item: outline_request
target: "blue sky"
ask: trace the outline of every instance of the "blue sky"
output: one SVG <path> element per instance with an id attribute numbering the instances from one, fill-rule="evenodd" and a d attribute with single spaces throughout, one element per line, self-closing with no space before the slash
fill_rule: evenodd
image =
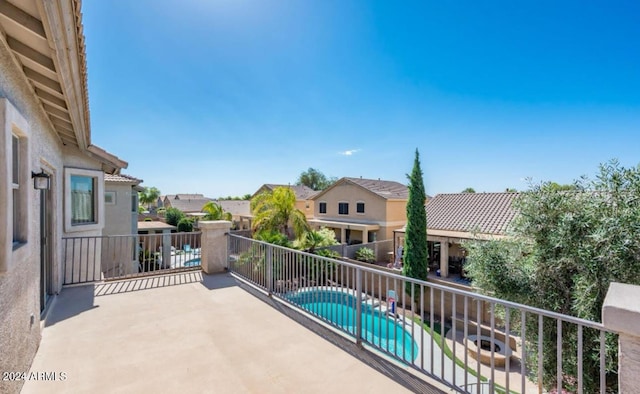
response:
<path id="1" fill-rule="evenodd" d="M 406 183 L 416 147 L 420 150 L 427 194 L 458 192 L 468 186 L 480 191 L 502 191 L 507 187 L 526 189 L 525 178 L 568 183 L 582 175 L 594 175 L 599 164 L 617 157 L 624 166 L 636 166 L 640 161 L 640 23 L 640 3 L 633 1 L 493 1 L 429 1 L 401 2 L 332 0 L 184 0 L 178 1 L 112 0 L 83 2 L 93 142 L 129 162 L 126 173 L 144 179 L 144 185 L 158 187 L 164 194 L 199 192 L 211 197 L 252 193 L 263 183 L 293 183 L 301 172 L 312 166 L 328 175 L 387 179 Z"/>

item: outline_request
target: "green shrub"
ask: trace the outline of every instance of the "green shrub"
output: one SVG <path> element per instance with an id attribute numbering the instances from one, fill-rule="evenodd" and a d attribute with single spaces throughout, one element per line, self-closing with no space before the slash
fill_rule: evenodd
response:
<path id="1" fill-rule="evenodd" d="M 355 256 L 356 260 L 371 263 L 375 262 L 375 254 L 374 250 L 371 249 L 366 247 L 362 247 L 356 251 Z"/>
<path id="2" fill-rule="evenodd" d="M 340 253 L 330 249 L 322 249 L 320 250 L 316 250 L 314 253 L 317 255 L 324 257 L 337 259 L 341 257 Z"/>
<path id="3" fill-rule="evenodd" d="M 189 218 L 183 217 L 178 223 L 178 231 L 181 232 L 192 232 L 193 230 L 193 220 Z"/>
<path id="4" fill-rule="evenodd" d="M 177 226 L 181 219 L 185 217 L 184 213 L 178 209 L 173 207 L 170 207 L 166 209 L 165 214 L 165 219 L 168 225 L 169 224 L 175 226 Z"/>

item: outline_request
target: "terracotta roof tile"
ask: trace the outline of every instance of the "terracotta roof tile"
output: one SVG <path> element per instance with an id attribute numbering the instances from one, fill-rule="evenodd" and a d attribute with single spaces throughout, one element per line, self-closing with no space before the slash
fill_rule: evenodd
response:
<path id="1" fill-rule="evenodd" d="M 144 181 L 135 177 L 123 174 L 111 174 L 105 173 L 105 174 L 104 178 L 105 182 L 117 182 L 137 184 L 138 184 Z"/>
<path id="2" fill-rule="evenodd" d="M 309 199 L 314 196 L 317 192 L 310 188 L 304 185 L 291 185 L 269 184 L 263 185 L 268 189 L 272 191 L 278 187 L 287 187 L 293 190 L 298 200 L 305 200 Z"/>
<path id="3" fill-rule="evenodd" d="M 504 234 L 517 212 L 512 207 L 513 200 L 520 194 L 516 193 L 458 193 L 456 194 L 439 194 L 432 198 L 426 205 L 428 229 L 470 232 L 476 231 L 486 234 Z"/>
<path id="4" fill-rule="evenodd" d="M 386 199 L 408 199 L 409 190 L 407 186 L 395 181 L 378 180 L 346 177 L 344 179 L 349 182 L 356 184 Z"/>

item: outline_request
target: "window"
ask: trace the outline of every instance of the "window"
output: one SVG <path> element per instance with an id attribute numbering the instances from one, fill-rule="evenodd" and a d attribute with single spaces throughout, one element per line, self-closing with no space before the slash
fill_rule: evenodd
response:
<path id="1" fill-rule="evenodd" d="M 5 231 L 0 231 L 0 273 L 7 272 L 14 263 L 25 261 L 23 257 L 15 257 L 13 253 L 24 249 L 20 247 L 28 242 L 29 236 L 29 225 L 31 217 L 31 197 L 34 193 L 30 182 L 30 151 L 29 146 L 30 130 L 29 123 L 7 98 L 0 98 L 0 202 L 0 227 Z"/>
<path id="2" fill-rule="evenodd" d="M 27 137 L 15 126 L 10 134 L 11 138 L 11 150 L 9 153 L 11 157 L 9 172 L 11 181 L 10 185 L 11 197 L 7 208 L 11 210 L 12 221 L 11 228 L 11 241 L 14 248 L 19 245 L 27 242 L 28 234 L 28 221 L 27 216 L 29 192 L 28 171 L 28 162 Z"/>
<path id="3" fill-rule="evenodd" d="M 104 225 L 104 209 L 106 197 L 104 190 L 104 172 L 97 170 L 90 170 L 70 168 L 65 168 L 65 231 L 70 232 L 96 230 L 102 229 Z"/>
<path id="4" fill-rule="evenodd" d="M 326 202 L 320 202 L 319 205 L 319 213 L 322 214 L 326 214 L 327 212 L 327 206 Z"/>
<path id="5" fill-rule="evenodd" d="M 96 186 L 96 181 L 94 177 L 85 176 L 71 175 L 71 225 L 96 224 L 96 200 L 95 196 Z"/>
<path id="6" fill-rule="evenodd" d="M 132 193 L 131 196 L 131 212 L 137 214 L 138 212 L 138 198 L 137 193 Z"/>
<path id="7" fill-rule="evenodd" d="M 106 205 L 115 205 L 116 203 L 116 192 L 114 191 L 106 191 L 104 195 Z"/>
<path id="8" fill-rule="evenodd" d="M 349 213 L 349 203 L 347 202 L 339 202 L 338 207 L 338 213 L 341 215 L 348 215 Z"/>
<path id="9" fill-rule="evenodd" d="M 365 203 L 363 202 L 357 202 L 356 207 L 356 213 L 363 214 L 365 213 Z"/>
<path id="10" fill-rule="evenodd" d="M 14 245 L 18 244 L 20 241 L 20 204 L 21 200 L 20 195 L 20 181 L 19 177 L 20 159 L 20 140 L 16 135 L 12 134 L 12 152 L 11 150 L 12 158 L 12 214 L 13 218 L 12 233 L 12 241 Z"/>

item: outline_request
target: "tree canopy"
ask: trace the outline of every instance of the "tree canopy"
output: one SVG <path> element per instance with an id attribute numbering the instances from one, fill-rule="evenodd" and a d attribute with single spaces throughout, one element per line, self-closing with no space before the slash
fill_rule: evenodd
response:
<path id="1" fill-rule="evenodd" d="M 184 213 L 180 210 L 176 208 L 172 207 L 170 207 L 166 209 L 165 213 L 165 217 L 166 223 L 175 226 L 177 226 L 181 219 L 185 218 L 185 217 Z"/>
<path id="2" fill-rule="evenodd" d="M 327 188 L 338 179 L 334 177 L 328 177 L 318 170 L 310 167 L 308 170 L 302 172 L 296 181 L 296 185 L 304 185 L 314 190 L 318 191 L 323 190 Z"/>
<path id="3" fill-rule="evenodd" d="M 412 172 L 408 177 L 409 181 L 409 195 L 406 209 L 407 213 L 406 235 L 404 253 L 404 260 L 403 271 L 404 275 L 414 278 L 425 280 L 427 279 L 428 269 L 427 258 L 428 258 L 426 226 L 427 222 L 425 206 L 426 195 L 420 163 L 418 150 L 416 148 L 414 162 Z"/>
<path id="4" fill-rule="evenodd" d="M 505 299 L 598 322 L 601 321 L 601 309 L 611 281 L 640 285 L 640 167 L 627 169 L 614 160 L 601 166 L 596 180 L 581 178 L 570 188 L 559 188 L 551 182 L 534 185 L 527 192 L 522 192 L 514 203 L 518 214 L 514 220 L 511 237 L 501 240 L 469 242 L 466 246 L 468 253 L 466 271 L 480 291 Z M 599 360 L 599 333 L 585 329 L 583 341 L 585 392 L 598 392 Z M 552 386 L 556 378 L 556 323 L 550 321 L 545 323 L 544 366 L 545 386 Z M 577 344 L 576 325 L 563 325 L 563 370 L 566 375 L 575 377 L 577 372 L 576 348 Z M 617 345 L 614 336 L 606 335 L 607 386 L 615 390 L 617 378 L 614 361 L 617 357 Z M 577 389 L 571 385 L 572 379 L 565 379 L 566 388 L 570 391 Z M 535 336 L 537 322 L 527 322 L 532 324 L 530 334 Z M 531 346 L 531 354 L 535 354 L 537 346 Z"/>
<path id="5" fill-rule="evenodd" d="M 295 193 L 289 187 L 277 187 L 272 191 L 263 192 L 254 197 L 251 201 L 251 209 L 253 216 L 253 231 L 259 233 L 264 231 L 279 232 L 289 238 L 300 237 L 303 233 L 309 229 L 304 213 L 295 207 L 296 199 Z"/>
<path id="6" fill-rule="evenodd" d="M 139 192 L 139 202 L 142 204 L 146 204 L 148 209 L 156 200 L 157 200 L 160 195 L 160 190 L 155 187 L 145 187 L 143 191 Z"/>
<path id="7" fill-rule="evenodd" d="M 476 193 L 475 189 L 471 187 L 468 187 L 463 190 L 462 189 L 462 193 Z"/>
<path id="8" fill-rule="evenodd" d="M 203 219 L 206 220 L 223 220 L 232 221 L 232 214 L 224 211 L 220 205 L 213 201 L 209 201 L 202 207 L 202 212 L 206 214 Z"/>

